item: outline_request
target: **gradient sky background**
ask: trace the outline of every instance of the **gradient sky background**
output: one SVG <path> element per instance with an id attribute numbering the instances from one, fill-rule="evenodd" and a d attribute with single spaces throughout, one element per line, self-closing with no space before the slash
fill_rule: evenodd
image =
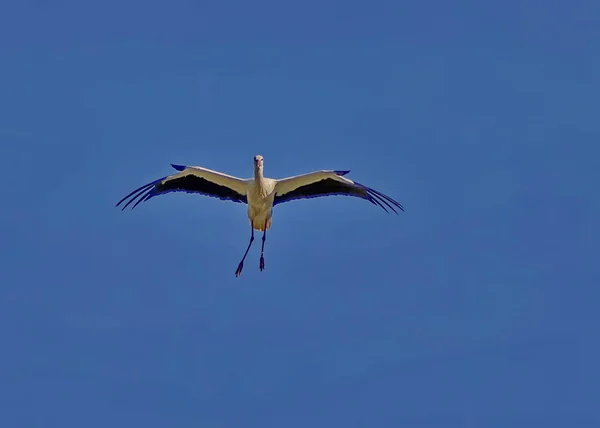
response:
<path id="1" fill-rule="evenodd" d="M 0 4 L 0 156 L 3 172 L 0 255 L 0 427 L 412 427 L 600 427 L 599 257 L 600 9 L 599 2 L 480 1 L 378 2 L 173 1 L 27 2 L 13 0 Z M 258 271 L 259 248 L 255 243 L 240 279 L 233 276 L 250 234 L 245 206 L 194 195 L 166 195 L 124 213 L 113 206 L 122 196 L 144 183 L 172 172 L 169 163 L 198 164 L 244 177 L 252 175 L 252 156 L 264 154 L 266 175 L 280 177 L 321 169 L 352 169 L 350 177 L 392 196 L 407 208 L 400 216 L 389 215 L 360 199 L 334 197 L 278 205 L 266 245 L 266 272 Z"/>

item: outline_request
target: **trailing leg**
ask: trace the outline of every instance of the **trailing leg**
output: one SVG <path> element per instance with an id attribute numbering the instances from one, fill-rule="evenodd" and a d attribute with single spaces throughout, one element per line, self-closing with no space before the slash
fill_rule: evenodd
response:
<path id="1" fill-rule="evenodd" d="M 242 259 L 239 264 L 237 269 L 234 276 L 238 277 L 241 273 L 243 268 L 243 264 L 250 248 L 254 240 L 254 229 L 251 224 L 251 235 L 249 243 L 247 248 Z"/>

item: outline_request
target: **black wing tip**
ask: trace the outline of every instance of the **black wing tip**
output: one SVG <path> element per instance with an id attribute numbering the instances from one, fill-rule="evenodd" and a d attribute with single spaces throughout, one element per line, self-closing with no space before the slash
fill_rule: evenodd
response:
<path id="1" fill-rule="evenodd" d="M 139 203 L 149 199 L 156 194 L 155 192 L 156 188 L 156 184 L 159 183 L 167 177 L 163 177 L 159 179 L 147 184 L 140 187 L 133 191 L 129 194 L 121 199 L 114 207 L 119 207 L 122 203 L 129 199 L 125 205 L 121 208 L 121 212 L 126 208 L 133 202 L 137 200 L 137 202 L 133 205 L 131 209 L 135 208 Z"/>
<path id="2" fill-rule="evenodd" d="M 340 176 L 343 176 L 351 172 L 351 170 L 335 170 L 333 171 L 336 175 Z"/>
<path id="3" fill-rule="evenodd" d="M 359 186 L 365 190 L 367 194 L 369 201 L 374 202 L 386 211 L 386 214 L 390 212 L 384 207 L 386 206 L 390 209 L 397 215 L 399 215 L 397 209 L 401 210 L 403 213 L 405 210 L 401 204 L 390 197 L 378 191 L 363 185 L 359 183 L 355 182 L 355 184 Z"/>
<path id="4" fill-rule="evenodd" d="M 188 167 L 184 165 L 180 165 L 171 163 L 171 166 L 178 171 L 182 171 L 186 169 Z"/>

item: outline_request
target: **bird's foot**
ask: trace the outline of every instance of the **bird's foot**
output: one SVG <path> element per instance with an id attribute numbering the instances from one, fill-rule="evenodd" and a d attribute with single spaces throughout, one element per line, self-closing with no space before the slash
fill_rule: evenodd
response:
<path id="1" fill-rule="evenodd" d="M 236 278 L 237 277 L 241 274 L 243 267 L 243 262 L 244 261 L 240 262 L 235 273 Z"/>
<path id="2" fill-rule="evenodd" d="M 263 271 L 265 269 L 264 256 L 261 255 L 260 260 L 260 270 Z"/>

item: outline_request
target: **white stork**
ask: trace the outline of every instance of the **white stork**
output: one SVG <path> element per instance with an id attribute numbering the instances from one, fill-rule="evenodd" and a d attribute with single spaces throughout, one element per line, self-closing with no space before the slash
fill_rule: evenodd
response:
<path id="1" fill-rule="evenodd" d="M 386 207 L 398 215 L 396 208 L 404 211 L 403 207 L 396 201 L 384 194 L 344 177 L 349 171 L 322 170 L 282 179 L 274 179 L 263 177 L 263 156 L 258 155 L 254 157 L 254 178 L 242 179 L 198 166 L 170 165 L 179 172 L 159 179 L 138 188 L 122 199 L 115 205 L 118 206 L 129 198 L 128 202 L 123 206 L 123 210 L 136 200 L 131 209 L 155 196 L 171 192 L 180 192 L 195 193 L 230 201 L 249 204 L 247 212 L 251 227 L 251 235 L 249 244 L 235 272 L 236 277 L 240 275 L 247 254 L 254 240 L 254 229 L 263 232 L 260 262 L 260 270 L 264 270 L 264 247 L 267 229 L 272 225 L 272 210 L 275 205 L 292 200 L 333 195 L 344 195 L 362 198 L 388 211 Z"/>

